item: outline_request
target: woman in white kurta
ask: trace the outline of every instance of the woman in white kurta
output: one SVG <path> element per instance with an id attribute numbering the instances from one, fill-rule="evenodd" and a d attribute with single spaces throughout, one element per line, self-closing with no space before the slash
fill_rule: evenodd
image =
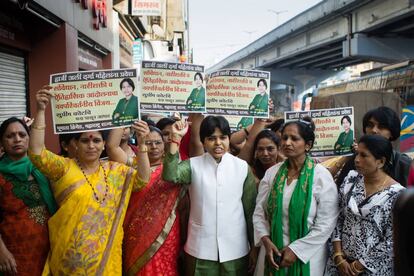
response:
<path id="1" fill-rule="evenodd" d="M 314 276 L 323 275 L 327 259 L 327 241 L 335 226 L 338 213 L 338 196 L 336 186 L 330 173 L 322 166 L 314 163 L 312 159 L 307 156 L 307 152 L 311 149 L 315 138 L 313 125 L 306 121 L 289 122 L 282 128 L 282 149 L 288 159 L 283 163 L 279 163 L 269 169 L 260 183 L 253 220 L 256 246 L 261 246 L 256 272 L 256 275 L 264 275 L 265 271 L 269 272 L 273 275 L 310 275 Z M 298 224 L 298 220 L 306 221 L 306 225 L 302 225 L 296 240 L 289 226 Z M 297 198 L 297 194 L 301 190 L 306 192 L 300 204 L 294 202 Z M 275 219 L 278 206 L 280 206 L 280 220 Z M 292 215 L 297 209 L 301 210 L 298 217 Z M 280 201 L 279 205 L 272 199 L 278 196 Z M 280 256 L 280 261 L 275 260 L 275 256 Z M 279 241 L 277 234 L 279 230 Z"/>

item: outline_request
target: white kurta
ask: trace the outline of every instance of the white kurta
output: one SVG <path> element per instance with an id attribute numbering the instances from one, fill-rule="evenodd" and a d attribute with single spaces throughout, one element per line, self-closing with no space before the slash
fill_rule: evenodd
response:
<path id="1" fill-rule="evenodd" d="M 304 237 L 290 243 L 288 217 L 289 211 L 289 205 L 292 194 L 298 181 L 294 179 L 290 185 L 285 185 L 283 193 L 283 243 L 291 249 L 301 261 L 305 263 L 310 262 L 310 275 L 314 276 L 323 275 L 327 259 L 327 241 L 336 225 L 338 213 L 338 195 L 337 188 L 331 175 L 328 170 L 318 163 L 315 167 L 312 191 L 312 200 L 307 221 L 309 229 L 309 233 Z M 253 216 L 254 230 L 254 237 L 256 246 L 261 246 L 260 252 L 255 274 L 260 275 L 264 275 L 264 267 L 265 251 L 260 239 L 264 236 L 270 236 L 270 228 L 269 221 L 267 217 L 267 205 L 269 194 L 273 186 L 275 177 L 280 167 L 284 163 L 279 163 L 267 170 L 265 175 L 260 183 L 258 195 L 256 201 L 256 208 Z"/>
<path id="2" fill-rule="evenodd" d="M 191 171 L 191 184 L 189 187 L 189 192 L 191 204 L 188 226 L 188 232 L 187 239 L 184 249 L 188 254 L 199 259 L 224 262 L 238 259 L 245 256 L 249 253 L 249 243 L 247 231 L 247 226 L 242 199 L 244 190 L 244 184 L 248 175 L 248 164 L 244 161 L 228 153 L 223 156 L 221 162 L 218 164 L 210 154 L 206 153 L 203 155 L 190 159 Z M 254 206 L 254 197 L 251 203 L 251 212 Z"/>

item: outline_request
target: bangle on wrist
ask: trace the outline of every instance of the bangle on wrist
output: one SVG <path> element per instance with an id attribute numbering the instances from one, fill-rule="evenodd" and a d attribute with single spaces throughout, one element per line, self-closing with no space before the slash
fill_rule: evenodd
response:
<path id="1" fill-rule="evenodd" d="M 337 263 L 335 263 L 335 266 L 338 267 L 347 261 L 345 260 L 347 259 L 343 259 Z"/>
<path id="2" fill-rule="evenodd" d="M 352 271 L 357 274 L 359 274 L 363 272 L 363 270 L 359 270 L 356 266 L 356 261 L 352 262 L 350 266 L 351 266 Z"/>
<path id="3" fill-rule="evenodd" d="M 332 258 L 334 262 L 336 258 L 340 256 L 344 256 L 344 254 L 340 251 L 335 253 L 334 253 L 332 257 Z"/>
<path id="4" fill-rule="evenodd" d="M 36 126 L 38 125 L 33 125 L 32 124 L 31 129 L 44 130 L 46 127 L 46 125 Z"/>
<path id="5" fill-rule="evenodd" d="M 138 152 L 140 153 L 144 153 L 148 152 L 148 150 L 147 146 L 143 145 L 144 146 L 139 146 Z"/>

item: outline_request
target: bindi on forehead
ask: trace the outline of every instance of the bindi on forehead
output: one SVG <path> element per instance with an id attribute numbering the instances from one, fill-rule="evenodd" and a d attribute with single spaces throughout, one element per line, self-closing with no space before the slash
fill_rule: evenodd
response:
<path id="1" fill-rule="evenodd" d="M 98 133 L 87 133 L 89 134 L 84 134 L 80 137 L 83 139 L 87 139 L 91 140 L 96 139 L 102 139 L 102 136 Z"/>

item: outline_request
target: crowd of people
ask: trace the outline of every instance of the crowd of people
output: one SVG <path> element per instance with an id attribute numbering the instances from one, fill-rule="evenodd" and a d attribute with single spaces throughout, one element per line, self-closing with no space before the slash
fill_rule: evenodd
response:
<path id="1" fill-rule="evenodd" d="M 362 122 L 364 135 L 351 145 L 348 135 L 351 120 L 347 116 L 341 119 L 345 132 L 336 144 L 351 149 L 353 155 L 337 158 L 332 162 L 321 162 L 311 157 L 310 152 L 315 143 L 315 126 L 310 118 L 292 121 L 256 119 L 252 125 L 232 133 L 225 117 L 190 114 L 189 122 L 177 116 L 156 122 L 141 120 L 134 122 L 130 128 L 116 128 L 109 131 L 92 131 L 59 136 L 61 153 L 54 153 L 45 148 L 45 112 L 52 96 L 49 86 L 45 86 L 36 93 L 37 112 L 30 127 L 24 120 L 12 117 L 0 125 L 0 144 L 4 152 L 0 159 L 0 274 L 11 275 L 285 275 L 293 276 L 326 275 L 394 275 L 392 210 L 396 199 L 409 183 L 410 158 L 394 149 L 391 142 L 399 139 L 400 125 L 397 113 L 385 106 L 366 112 Z M 129 142 L 131 135 L 136 140 L 135 146 Z M 104 151 L 108 158 L 101 158 Z"/>

